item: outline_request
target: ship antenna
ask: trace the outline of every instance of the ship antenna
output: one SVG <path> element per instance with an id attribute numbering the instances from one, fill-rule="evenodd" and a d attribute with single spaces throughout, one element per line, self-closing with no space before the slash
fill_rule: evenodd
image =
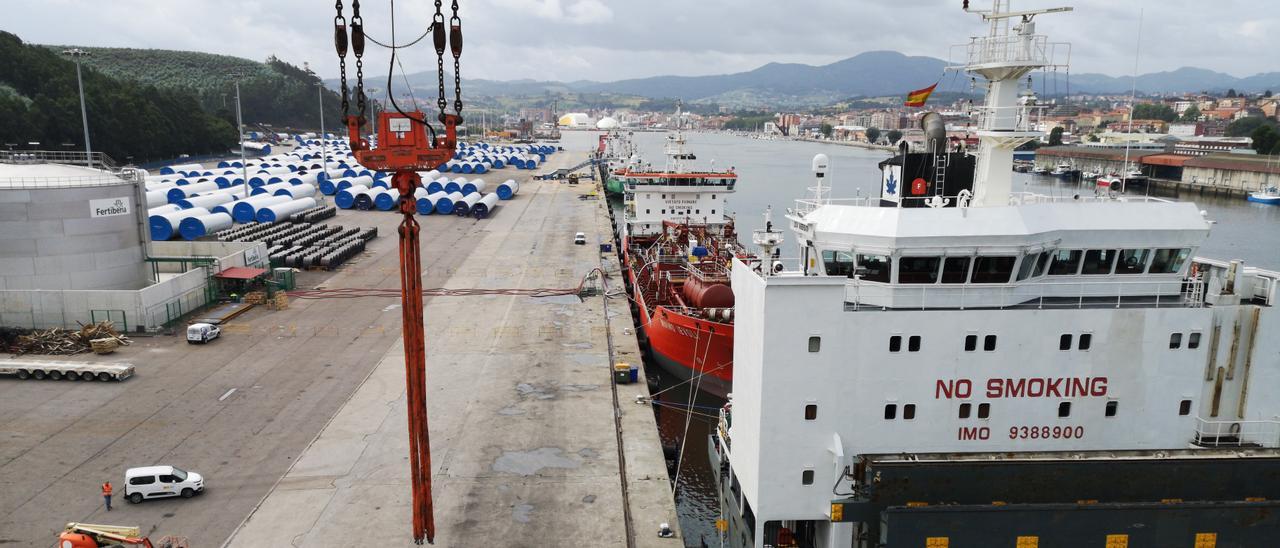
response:
<path id="1" fill-rule="evenodd" d="M 815 186 L 807 188 L 813 193 L 812 199 L 815 207 L 828 204 L 829 200 L 828 196 L 830 191 L 829 185 L 825 184 L 827 172 L 830 171 L 830 161 L 827 155 L 823 154 L 816 154 L 812 161 L 812 167 L 815 177 Z"/>
<path id="2" fill-rule="evenodd" d="M 1125 156 L 1121 181 L 1121 194 L 1125 193 L 1130 170 L 1129 164 L 1130 158 L 1130 149 L 1133 138 L 1132 134 L 1138 72 L 1143 21 L 1144 9 L 1140 9 L 1138 28 L 1136 37 L 1134 71 L 1133 75 L 1130 102 L 1129 107 L 1128 126 L 1126 130 L 1126 139 Z"/>

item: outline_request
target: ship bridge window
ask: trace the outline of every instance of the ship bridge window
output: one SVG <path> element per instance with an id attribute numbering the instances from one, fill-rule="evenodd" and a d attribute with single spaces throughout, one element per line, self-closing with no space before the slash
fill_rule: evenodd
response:
<path id="1" fill-rule="evenodd" d="M 825 271 L 827 276 L 851 276 L 854 270 L 854 264 L 852 254 L 848 252 L 828 250 L 824 250 L 822 253 Z"/>
<path id="2" fill-rule="evenodd" d="M 1181 400 L 1179 407 L 1179 416 L 1185 416 L 1190 414 L 1192 402 L 1190 399 Z"/>
<path id="3" fill-rule="evenodd" d="M 1142 274 L 1146 269 L 1146 264 L 1152 252 L 1147 249 L 1127 249 L 1121 251 L 1115 274 Z"/>
<path id="4" fill-rule="evenodd" d="M 940 257 L 900 257 L 899 264 L 898 284 L 932 284 L 938 282 Z"/>
<path id="5" fill-rule="evenodd" d="M 1081 272 L 1082 275 L 1106 275 L 1111 274 L 1113 264 L 1118 253 L 1114 250 L 1088 250 L 1084 256 L 1083 266 Z"/>
<path id="6" fill-rule="evenodd" d="M 863 280 L 874 282 L 889 283 L 891 278 L 891 261 L 889 257 L 882 255 L 875 255 L 857 254 L 857 267 L 864 270 L 862 277 Z"/>
<path id="7" fill-rule="evenodd" d="M 1050 252 L 1044 252 L 1040 254 L 1037 262 L 1033 276 L 1035 277 L 1039 277 L 1045 274 L 1047 266 L 1053 254 Z"/>
<path id="8" fill-rule="evenodd" d="M 1007 256 L 999 256 L 991 257 L 981 256 L 976 258 L 971 278 L 971 283 L 1009 283 L 1017 257 Z"/>
<path id="9" fill-rule="evenodd" d="M 1037 253 L 1025 256 L 1024 256 L 1018 270 L 1016 281 L 1022 281 L 1031 277 L 1034 269 L 1042 253 Z"/>
<path id="10" fill-rule="evenodd" d="M 1153 274 L 1166 274 L 1179 272 L 1183 264 L 1190 255 L 1190 249 L 1160 249 L 1155 251 L 1149 272 Z"/>
<path id="11" fill-rule="evenodd" d="M 960 284 L 965 283 L 968 278 L 970 261 L 970 257 L 947 257 L 943 263 L 942 283 L 947 284 Z"/>
<path id="12" fill-rule="evenodd" d="M 810 336 L 808 339 L 808 352 L 815 353 L 820 351 L 821 341 L 821 336 Z"/>
<path id="13" fill-rule="evenodd" d="M 1056 250 L 1052 255 L 1049 270 L 1049 275 L 1075 275 L 1078 271 L 1082 254 L 1082 250 Z"/>

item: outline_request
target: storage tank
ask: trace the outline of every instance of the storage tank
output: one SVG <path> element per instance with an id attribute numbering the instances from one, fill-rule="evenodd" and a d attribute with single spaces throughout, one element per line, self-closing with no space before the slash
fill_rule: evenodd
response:
<path id="1" fill-rule="evenodd" d="M 362 186 L 353 186 L 340 191 L 336 194 L 334 202 L 336 206 L 342 209 L 350 209 L 354 207 L 358 196 L 372 192 L 368 187 Z"/>
<path id="2" fill-rule="evenodd" d="M 282 203 L 265 206 L 258 209 L 256 213 L 256 220 L 261 223 L 272 223 L 287 220 L 293 215 L 316 206 L 316 201 L 312 198 L 307 197 Z"/>
<path id="3" fill-rule="evenodd" d="M 471 215 L 478 219 L 484 219 L 488 217 L 499 202 L 499 198 L 496 193 L 491 193 L 483 196 L 471 209 Z"/>
<path id="4" fill-rule="evenodd" d="M 432 194 L 436 196 L 440 194 L 445 194 L 434 201 L 433 200 L 435 211 L 441 214 L 446 215 L 453 213 L 456 203 L 462 200 L 463 196 L 459 193 L 442 193 Z"/>
<path id="5" fill-rule="evenodd" d="M 280 182 L 259 186 L 261 187 L 252 188 L 251 195 L 270 194 L 274 195 L 277 190 L 286 189 L 295 186 L 287 182 Z"/>
<path id="6" fill-rule="evenodd" d="M 251 222 L 256 219 L 257 211 L 260 208 L 290 201 L 290 197 L 284 196 L 258 195 L 235 202 L 231 210 L 231 215 L 236 222 L 245 223 Z"/>
<path id="7" fill-rule="evenodd" d="M 224 230 L 233 226 L 232 217 L 226 213 L 211 213 L 206 215 L 185 218 L 179 222 L 178 233 L 186 240 L 191 241 L 220 230 Z"/>
<path id="8" fill-rule="evenodd" d="M 273 195 L 282 196 L 289 196 L 295 199 L 314 196 L 317 191 L 317 187 L 310 184 L 302 184 L 300 185 L 292 185 L 287 188 L 283 188 L 275 191 Z"/>
<path id="9" fill-rule="evenodd" d="M 519 189 L 519 184 L 513 179 L 509 179 L 500 185 L 495 189 L 495 193 L 498 194 L 499 198 L 503 200 L 508 200 L 514 197 L 517 193 Z"/>
<path id="10" fill-rule="evenodd" d="M 690 276 L 683 285 L 683 293 L 686 299 L 692 306 L 702 308 L 731 308 L 734 304 L 734 295 L 730 286 L 722 283 L 710 283 L 704 282 L 696 277 Z"/>
<path id="11" fill-rule="evenodd" d="M 221 188 L 215 182 L 209 181 L 174 187 L 167 192 L 167 197 L 170 203 L 175 203 L 193 195 L 215 191 Z"/>
<path id="12" fill-rule="evenodd" d="M 471 211 L 472 207 L 480 201 L 481 197 L 479 193 L 472 193 L 467 195 L 466 195 L 460 200 L 455 200 L 454 205 L 454 213 L 459 216 L 467 216 Z"/>
<path id="13" fill-rule="evenodd" d="M 382 211 L 390 211 L 395 208 L 401 195 L 397 189 L 390 189 L 377 193 L 374 197 L 374 204 L 376 208 Z"/>
<path id="14" fill-rule="evenodd" d="M 5 226 L 0 231 L 0 287 L 7 289 L 136 289 L 146 286 L 149 277 L 144 254 L 147 203 L 143 203 L 143 172 L 132 172 L 123 177 L 96 169 L 48 163 L 24 163 L 39 158 L 40 152 L 34 152 L 20 164 L 0 163 L 0 218 Z M 35 325 L 62 324 L 62 319 L 35 318 Z"/>
<path id="15" fill-rule="evenodd" d="M 231 192 L 221 191 L 186 198 L 175 203 L 183 209 L 188 209 L 198 207 L 212 210 L 215 206 L 234 201 L 243 197 L 243 191 L 235 192 Z"/>
<path id="16" fill-rule="evenodd" d="M 210 214 L 209 210 L 202 208 L 191 208 L 181 210 L 174 212 L 150 216 L 148 222 L 150 230 L 151 239 L 154 241 L 163 241 L 168 240 L 177 235 L 178 229 L 182 220 L 191 217 L 201 216 Z"/>
<path id="17" fill-rule="evenodd" d="M 487 185 L 482 179 L 476 178 L 469 181 L 463 184 L 462 185 L 459 191 L 463 193 L 464 195 L 472 193 L 483 193 Z"/>
<path id="18" fill-rule="evenodd" d="M 432 201 L 428 199 L 429 194 L 427 192 L 425 188 L 417 187 L 414 194 L 416 212 L 421 215 L 429 215 L 433 213 L 433 205 Z"/>

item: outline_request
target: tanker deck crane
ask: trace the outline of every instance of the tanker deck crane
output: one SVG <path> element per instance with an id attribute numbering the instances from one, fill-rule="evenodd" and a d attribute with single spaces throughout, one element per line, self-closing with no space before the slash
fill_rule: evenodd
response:
<path id="1" fill-rule="evenodd" d="M 426 404 L 425 347 L 419 226 L 415 219 L 414 191 L 422 183 L 418 172 L 435 169 L 452 158 L 457 146 L 456 127 L 463 122 L 461 93 L 460 62 L 463 41 L 457 0 L 452 1 L 452 17 L 446 23 L 440 0 L 436 0 L 433 21 L 427 32 L 432 33 L 438 64 L 438 120 L 444 131 L 439 136 L 420 110 L 405 112 L 396 104 L 389 74 L 386 92 L 394 111 L 384 111 L 377 115 L 377 146 L 373 149 L 361 134 L 366 122 L 366 102 L 362 66 L 366 35 L 357 0 L 353 1 L 349 32 L 341 0 L 336 1 L 335 42 L 340 68 L 343 118 L 347 126 L 351 150 L 357 161 L 368 169 L 392 172 L 392 186 L 400 193 L 399 210 L 404 216 L 398 228 L 400 264 L 403 336 L 405 356 L 413 511 L 412 531 L 415 544 L 433 543 L 435 533 L 431 486 L 431 466 Z M 452 114 L 444 112 L 449 104 L 445 94 L 444 69 L 446 44 L 453 57 L 455 93 Z M 351 114 L 346 76 L 346 55 L 349 44 L 356 61 L 356 85 L 354 90 L 358 111 Z M 393 68 L 398 47 L 395 42 L 394 1 L 391 16 L 392 40 L 390 46 Z"/>

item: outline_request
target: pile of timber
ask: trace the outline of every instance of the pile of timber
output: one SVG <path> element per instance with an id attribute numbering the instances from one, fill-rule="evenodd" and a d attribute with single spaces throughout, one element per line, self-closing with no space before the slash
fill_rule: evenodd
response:
<path id="1" fill-rule="evenodd" d="M 43 330 L 30 330 L 5 339 L 5 351 L 16 355 L 33 354 L 56 355 L 70 355 L 93 351 L 100 353 L 109 353 L 119 346 L 131 344 L 129 338 L 117 332 L 109 320 L 96 323 L 84 324 L 77 330 L 54 328 Z"/>

